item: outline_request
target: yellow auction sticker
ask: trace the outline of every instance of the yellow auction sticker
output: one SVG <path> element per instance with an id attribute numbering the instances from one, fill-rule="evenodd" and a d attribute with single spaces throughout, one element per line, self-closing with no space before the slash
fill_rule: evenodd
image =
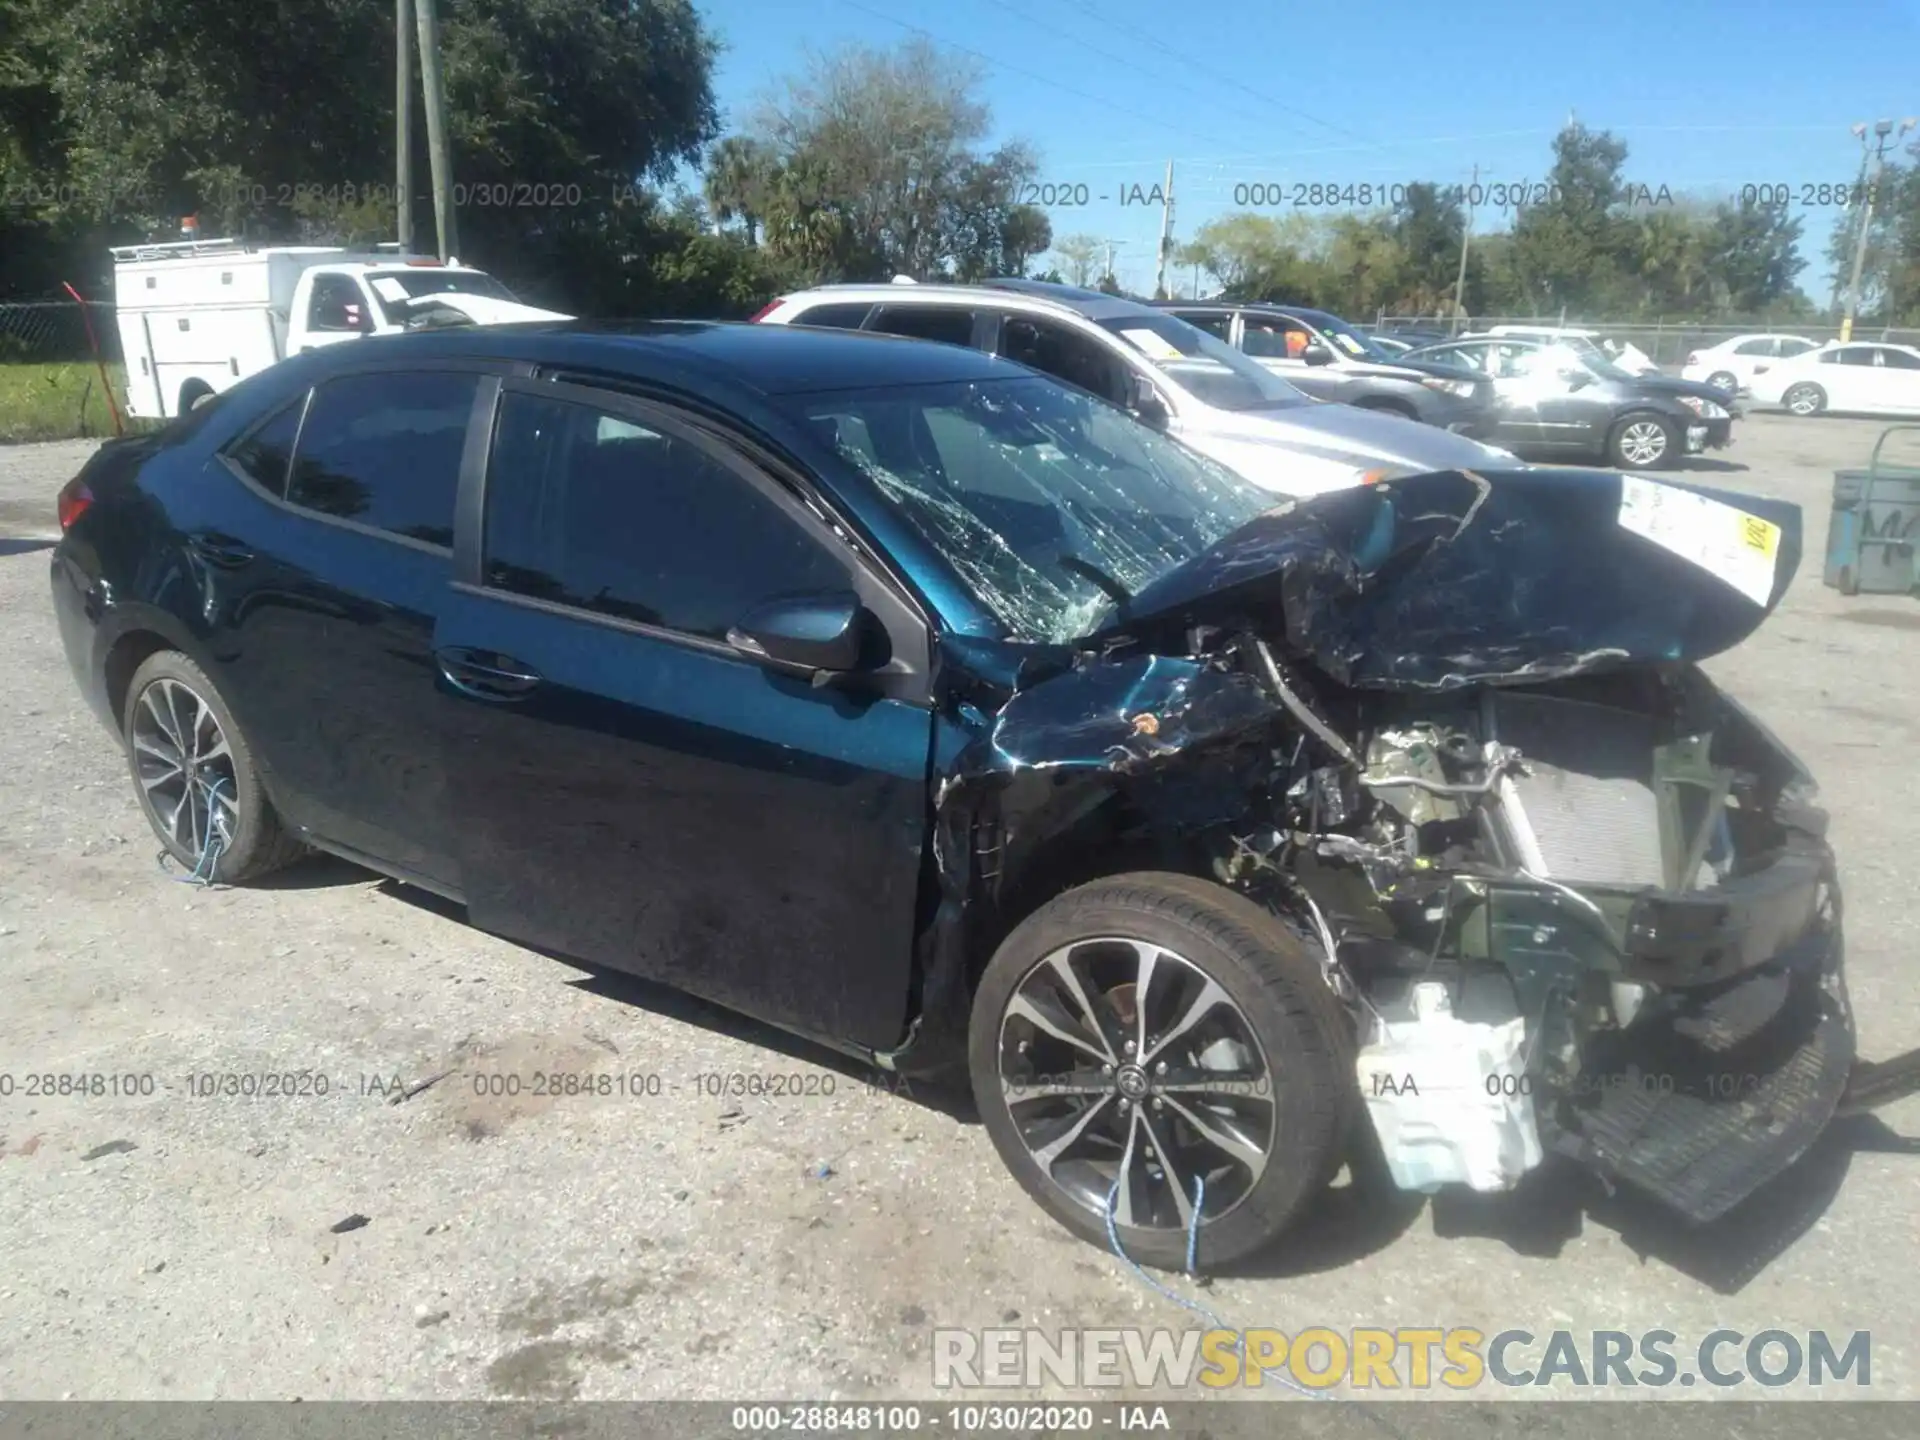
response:
<path id="1" fill-rule="evenodd" d="M 1742 520 L 1742 540 L 1747 547 L 1771 559 L 1777 552 L 1781 532 L 1777 525 L 1753 516 L 1745 516 Z"/>

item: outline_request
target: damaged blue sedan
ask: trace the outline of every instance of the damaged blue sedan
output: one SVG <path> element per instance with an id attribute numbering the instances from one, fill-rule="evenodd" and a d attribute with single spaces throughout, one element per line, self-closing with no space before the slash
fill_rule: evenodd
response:
<path id="1" fill-rule="evenodd" d="M 123 745 L 135 797 L 173 860 L 200 878 L 242 884 L 320 849 L 450 898 L 484 930 L 680 987 L 903 1074 L 966 1078 L 994 1144 L 1023 1189 L 1071 1230 L 1153 1264 L 1225 1263 L 1275 1242 L 1369 1133 L 1401 1187 L 1508 1189 L 1542 1164 L 1574 1164 L 1710 1222 L 1787 1168 L 1835 1117 L 1914 1090 L 1916 1062 L 1860 1063 L 1842 969 L 1840 890 L 1809 775 L 1767 729 L 1696 667 L 1753 632 L 1783 595 L 1801 556 L 1797 508 L 1607 472 L 1523 469 L 1408 475 L 1286 506 L 1105 403 L 997 357 L 915 341 L 787 327 L 557 324 L 436 332 L 313 351 L 254 376 L 157 434 L 106 444 L 62 493 L 52 582 L 61 635 L 82 692 Z"/>

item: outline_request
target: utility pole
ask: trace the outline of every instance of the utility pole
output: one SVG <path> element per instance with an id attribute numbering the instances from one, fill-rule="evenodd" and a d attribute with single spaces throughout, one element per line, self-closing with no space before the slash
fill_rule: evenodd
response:
<path id="1" fill-rule="evenodd" d="M 1920 122 L 1907 117 L 1897 127 L 1890 119 L 1880 119 L 1871 127 L 1875 140 L 1872 148 L 1870 169 L 1848 289 L 1848 296 L 1839 339 L 1844 343 L 1851 339 L 1859 301 L 1859 292 L 1877 189 L 1884 167 L 1884 156 L 1897 136 L 1904 136 Z M 1852 132 L 1866 147 L 1868 127 L 1863 123 L 1852 126 Z"/>
<path id="2" fill-rule="evenodd" d="M 412 29 L 414 21 L 409 0 L 395 0 L 396 54 L 395 100 L 396 106 L 396 180 L 397 238 L 401 255 L 411 254 L 413 249 L 411 170 Z"/>
<path id="3" fill-rule="evenodd" d="M 1850 236 L 1858 215 L 1857 203 L 1865 196 L 1869 164 L 1869 156 L 1863 137 L 1862 154 L 1859 172 L 1847 211 Z M 1830 312 L 1839 313 L 1841 304 L 1843 279 L 1837 267 L 1833 277 L 1829 308 Z"/>
<path id="4" fill-rule="evenodd" d="M 1479 168 L 1476 162 L 1468 191 L 1460 259 L 1456 283 L 1454 301 L 1455 307 L 1451 333 L 1458 335 L 1462 320 L 1464 285 L 1473 219 L 1473 197 L 1478 187 Z"/>
<path id="5" fill-rule="evenodd" d="M 416 0 L 420 54 L 439 257 L 443 263 L 451 259 L 457 243 L 445 99 L 440 62 L 437 0 Z"/>
<path id="6" fill-rule="evenodd" d="M 1173 220 L 1173 161 L 1169 159 L 1166 172 L 1166 182 L 1163 197 L 1163 222 L 1159 245 L 1159 253 L 1155 298 L 1171 298 L 1167 288 L 1167 276 L 1172 242 Z"/>

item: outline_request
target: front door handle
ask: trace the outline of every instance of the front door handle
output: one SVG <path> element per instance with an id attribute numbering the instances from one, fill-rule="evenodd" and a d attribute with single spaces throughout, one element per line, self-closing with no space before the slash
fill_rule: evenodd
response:
<path id="1" fill-rule="evenodd" d="M 450 647 L 436 652 L 436 658 L 442 675 L 457 689 L 476 698 L 497 701 L 513 700 L 524 697 L 540 684 L 542 677 L 524 663 L 506 656 L 460 647 Z"/>
<path id="2" fill-rule="evenodd" d="M 196 554 L 209 563 L 222 568 L 240 568 L 255 558 L 251 550 L 233 538 L 217 532 L 198 532 L 188 537 L 188 545 Z"/>

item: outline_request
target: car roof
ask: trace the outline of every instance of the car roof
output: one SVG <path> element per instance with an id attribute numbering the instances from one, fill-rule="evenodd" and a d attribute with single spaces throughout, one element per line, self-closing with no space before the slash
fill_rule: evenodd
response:
<path id="1" fill-rule="evenodd" d="M 1267 302 L 1251 302 L 1171 300 L 1152 302 L 1153 308 L 1177 311 L 1198 309 L 1219 310 L 1236 310 L 1298 318 L 1319 326 L 1347 323 L 1332 313 L 1309 307 Z"/>
<path id="2" fill-rule="evenodd" d="M 984 298 L 1001 303 L 1012 301 L 1019 307 L 1070 312 L 1095 321 L 1157 313 L 1151 305 L 1102 292 L 1049 282 L 1015 279 L 997 279 L 978 285 L 951 283 L 868 283 L 823 285 L 782 295 L 782 304 L 804 300 L 906 304 L 923 303 L 941 305 L 980 304 Z"/>
<path id="3" fill-rule="evenodd" d="M 571 366 L 684 389 L 691 378 L 730 384 L 767 395 L 1003 378 L 1029 374 L 1023 367 L 969 348 L 898 337 L 833 329 L 699 321 L 600 322 L 568 321 L 469 327 L 374 338 L 365 345 L 331 346 L 307 353 L 346 366 L 371 357 L 376 344 L 383 360 L 406 354 L 423 360 L 458 357 L 527 360 L 550 366 Z"/>

